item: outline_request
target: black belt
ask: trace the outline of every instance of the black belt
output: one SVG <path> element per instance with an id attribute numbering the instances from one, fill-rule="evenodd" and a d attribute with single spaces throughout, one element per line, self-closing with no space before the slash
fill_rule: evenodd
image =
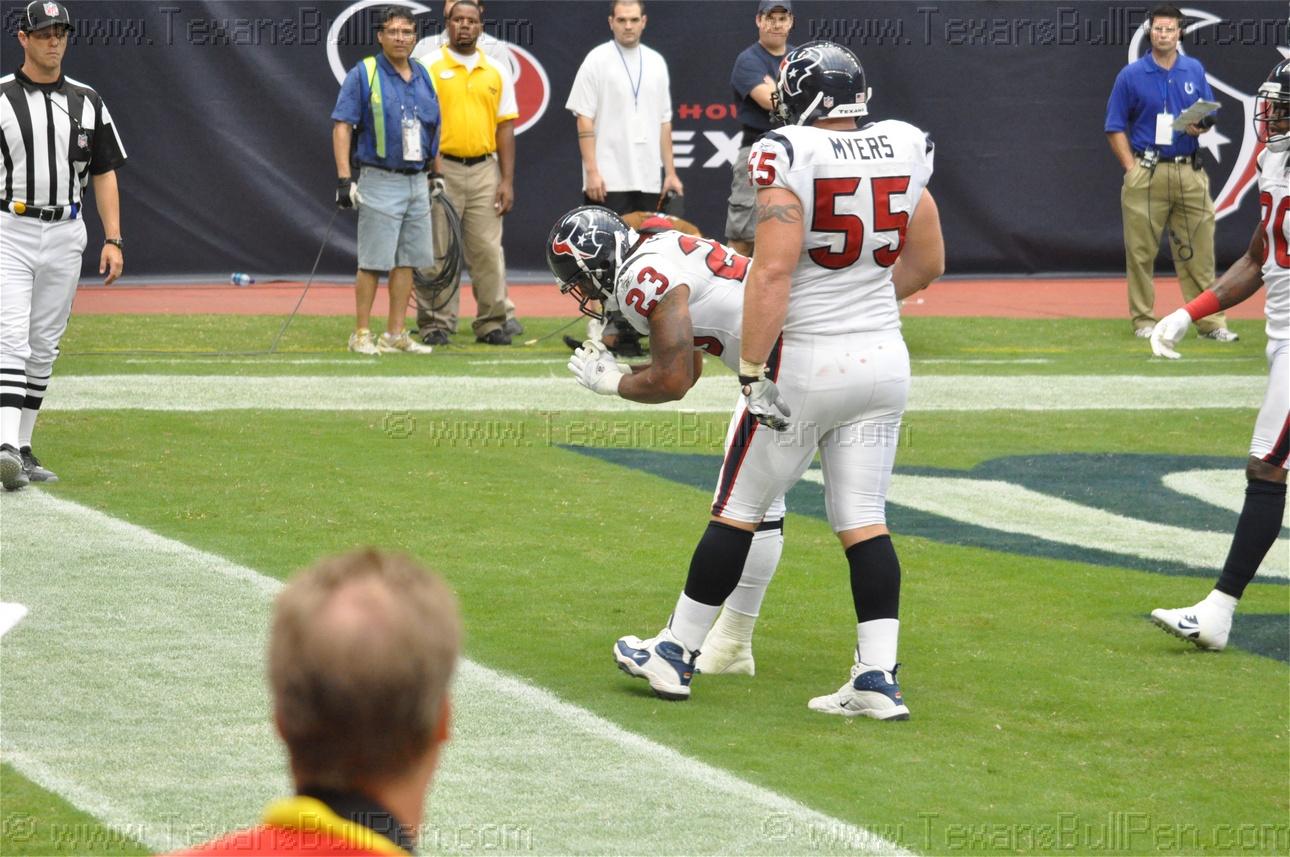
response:
<path id="1" fill-rule="evenodd" d="M 1199 152 L 1193 154 L 1171 157 L 1160 157 L 1157 162 L 1166 163 L 1187 163 L 1196 166 L 1199 164 Z M 1135 158 L 1141 159 L 1145 154 L 1145 150 L 1141 151 L 1134 151 Z"/>
<path id="2" fill-rule="evenodd" d="M 0 207 L 16 215 L 38 219 L 44 222 L 53 222 L 76 219 L 80 209 L 80 204 L 73 204 L 69 206 L 47 206 L 43 207 L 31 206 L 19 201 L 4 200 L 0 202 Z"/>
<path id="3" fill-rule="evenodd" d="M 425 172 L 424 168 L 419 169 L 415 168 L 392 168 L 365 163 L 361 163 L 360 166 L 367 168 L 403 175 L 416 175 Z"/>
<path id="4" fill-rule="evenodd" d="M 484 162 L 492 158 L 491 153 L 472 157 L 461 157 L 445 153 L 442 153 L 442 157 L 448 160 L 467 166 L 473 166 Z"/>

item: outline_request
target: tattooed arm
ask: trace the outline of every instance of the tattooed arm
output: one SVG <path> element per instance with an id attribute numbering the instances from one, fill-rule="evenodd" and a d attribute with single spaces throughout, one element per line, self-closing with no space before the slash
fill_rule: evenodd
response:
<path id="1" fill-rule="evenodd" d="M 797 196 L 783 187 L 758 188 L 756 211 L 756 256 L 745 285 L 741 353 L 742 360 L 757 364 L 765 363 L 781 330 L 786 313 L 792 273 L 797 266 L 803 242 L 803 209 Z"/>

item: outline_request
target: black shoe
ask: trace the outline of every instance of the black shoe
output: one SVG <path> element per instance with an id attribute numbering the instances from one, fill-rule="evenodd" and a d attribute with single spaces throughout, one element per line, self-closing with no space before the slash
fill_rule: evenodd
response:
<path id="1" fill-rule="evenodd" d="M 525 330 L 524 326 L 521 324 L 517 318 L 512 318 L 507 320 L 503 327 L 504 332 L 512 336 L 518 336 L 523 334 Z"/>
<path id="2" fill-rule="evenodd" d="M 426 333 L 421 339 L 426 345 L 437 346 L 450 344 L 450 337 L 447 331 L 438 329 Z"/>
<path id="3" fill-rule="evenodd" d="M 512 337 L 502 328 L 497 328 L 485 335 L 477 337 L 476 342 L 491 345 L 512 345 Z"/>
<path id="4" fill-rule="evenodd" d="M 30 446 L 24 446 L 19 451 L 23 471 L 27 476 L 30 482 L 47 482 L 51 483 L 59 481 L 59 477 L 47 468 L 41 465 L 40 461 L 35 457 Z"/>
<path id="5" fill-rule="evenodd" d="M 29 482 L 29 478 L 23 467 L 22 459 L 18 450 L 10 444 L 2 444 L 0 448 L 0 482 L 5 490 L 12 491 L 25 487 Z"/>
<path id="6" fill-rule="evenodd" d="M 609 351 L 616 356 L 627 358 L 644 356 L 644 352 L 640 338 L 631 338 L 620 336 L 617 343 L 613 346 L 609 346 Z"/>

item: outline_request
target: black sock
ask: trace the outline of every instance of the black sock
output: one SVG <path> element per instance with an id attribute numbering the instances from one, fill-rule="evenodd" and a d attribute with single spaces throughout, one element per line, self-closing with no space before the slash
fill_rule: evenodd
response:
<path id="1" fill-rule="evenodd" d="M 735 589 L 741 576 L 754 533 L 714 521 L 709 523 L 694 552 L 684 590 L 685 594 L 694 601 L 712 606 L 720 605 Z"/>
<path id="2" fill-rule="evenodd" d="M 1267 553 L 1279 536 L 1285 509 L 1287 485 L 1283 483 L 1252 479 L 1247 484 L 1244 504 L 1224 567 L 1215 588 L 1219 591 L 1239 599 Z"/>
<path id="3" fill-rule="evenodd" d="M 853 545 L 846 553 L 850 568 L 851 587 L 858 623 L 878 619 L 898 619 L 901 570 L 899 561 L 889 535 L 882 535 Z"/>

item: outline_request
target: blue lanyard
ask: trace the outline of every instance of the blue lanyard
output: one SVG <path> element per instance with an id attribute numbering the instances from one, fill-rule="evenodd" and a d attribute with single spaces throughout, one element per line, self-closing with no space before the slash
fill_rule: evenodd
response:
<path id="1" fill-rule="evenodd" d="M 630 85 L 632 87 L 634 107 L 638 107 L 638 98 L 643 79 L 643 47 L 638 47 L 638 75 L 634 85 L 632 82 L 630 71 L 627 65 L 626 59 L 621 49 L 615 40 L 614 45 L 619 55 L 621 60 Z"/>

